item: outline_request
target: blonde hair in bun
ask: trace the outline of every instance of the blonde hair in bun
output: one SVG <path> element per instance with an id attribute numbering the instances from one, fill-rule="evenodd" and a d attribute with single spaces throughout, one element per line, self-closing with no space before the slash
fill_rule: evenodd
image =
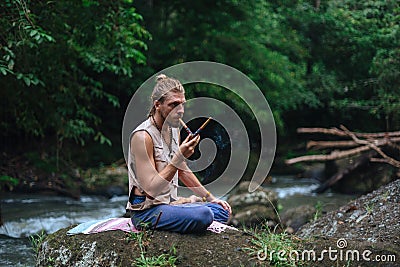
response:
<path id="1" fill-rule="evenodd" d="M 168 77 L 164 74 L 160 74 L 156 76 L 156 82 L 162 81 L 163 79 L 167 79 Z"/>
<path id="2" fill-rule="evenodd" d="M 157 101 L 163 102 L 167 96 L 169 92 L 176 92 L 185 93 L 185 91 L 180 81 L 174 78 L 169 77 L 164 74 L 160 74 L 156 76 L 156 84 L 153 90 L 151 97 L 151 106 L 150 111 L 148 116 L 153 116 L 155 112 L 155 110 L 154 101 L 159 100 Z"/>

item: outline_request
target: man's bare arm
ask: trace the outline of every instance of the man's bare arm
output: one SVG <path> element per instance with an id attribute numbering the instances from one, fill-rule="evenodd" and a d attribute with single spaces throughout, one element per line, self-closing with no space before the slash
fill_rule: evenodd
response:
<path id="1" fill-rule="evenodd" d="M 207 190 L 200 182 L 196 176 L 193 173 L 186 165 L 184 162 L 185 166 L 185 167 L 179 170 L 178 174 L 179 178 L 183 183 L 184 185 L 190 189 L 198 196 L 202 198 L 205 197 L 207 201 L 210 201 L 216 198 L 210 194 Z"/>
<path id="2" fill-rule="evenodd" d="M 181 167 L 185 157 L 188 157 L 193 154 L 195 145 L 196 146 L 200 138 L 186 138 L 179 148 L 180 150 L 173 158 L 169 164 L 162 170 L 158 172 L 155 165 L 154 154 L 153 150 L 154 146 L 151 136 L 145 131 L 138 131 L 132 136 L 131 143 L 131 151 L 135 156 L 135 169 L 138 180 L 146 193 L 155 198 L 167 184 L 171 182 L 178 168 Z"/>
<path id="3" fill-rule="evenodd" d="M 232 212 L 230 205 L 225 201 L 216 198 L 202 185 L 198 179 L 188 167 L 179 170 L 179 179 L 190 189 L 198 196 L 207 201 L 219 204 L 231 214 Z"/>

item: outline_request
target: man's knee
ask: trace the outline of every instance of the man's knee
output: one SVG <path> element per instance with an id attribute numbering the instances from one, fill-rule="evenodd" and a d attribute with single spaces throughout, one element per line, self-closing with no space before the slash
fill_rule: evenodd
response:
<path id="1" fill-rule="evenodd" d="M 229 212 L 222 207 L 221 205 L 214 203 L 209 203 L 208 205 L 211 210 L 212 210 L 214 218 L 214 220 L 223 223 L 227 223 L 227 222 L 229 218 Z"/>
<path id="2" fill-rule="evenodd" d="M 190 217 L 188 223 L 187 227 L 184 232 L 200 232 L 206 230 L 211 223 L 213 222 L 214 218 L 213 212 L 208 208 L 204 206 L 195 210 Z"/>
<path id="3" fill-rule="evenodd" d="M 194 219 L 199 225 L 203 225 L 206 229 L 213 221 L 214 217 L 213 213 L 210 209 L 206 207 L 202 207 L 199 211 L 196 211 L 194 218 Z"/>

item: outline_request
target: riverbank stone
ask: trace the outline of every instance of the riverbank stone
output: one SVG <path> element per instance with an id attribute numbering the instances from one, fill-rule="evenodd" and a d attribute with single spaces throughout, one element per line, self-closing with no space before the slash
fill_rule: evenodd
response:
<path id="1" fill-rule="evenodd" d="M 286 210 L 280 215 L 282 222 L 285 226 L 289 233 L 293 233 L 297 231 L 300 227 L 309 222 L 312 220 L 316 213 L 316 208 L 310 205 L 302 205 L 297 207 Z"/>
<path id="2" fill-rule="evenodd" d="M 310 238 L 325 238 L 350 241 L 361 244 L 370 249 L 379 249 L 389 255 L 395 255 L 397 259 L 397 263 L 400 263 L 400 181 L 399 179 L 365 195 L 360 197 L 339 208 L 338 210 L 329 212 L 324 216 L 301 227 L 296 234 L 301 238 L 305 239 Z M 400 266 L 391 263 L 383 266 Z"/>
<path id="3" fill-rule="evenodd" d="M 258 189 L 250 193 L 248 189 L 250 182 L 241 182 L 232 192 L 227 199 L 233 210 L 233 215 L 230 219 L 229 223 L 237 227 L 243 226 L 250 227 L 258 226 L 264 223 L 269 226 L 273 227 L 277 225 L 279 221 L 277 213 L 278 199 L 277 193 L 271 190 L 269 190 L 260 186 Z"/>

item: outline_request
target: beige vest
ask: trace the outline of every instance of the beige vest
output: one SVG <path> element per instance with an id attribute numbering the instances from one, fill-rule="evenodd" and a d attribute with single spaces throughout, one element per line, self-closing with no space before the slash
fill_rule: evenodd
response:
<path id="1" fill-rule="evenodd" d="M 152 122 L 150 118 L 142 123 L 130 134 L 130 140 L 135 132 L 142 131 L 146 131 L 151 136 L 154 146 L 154 157 L 156 169 L 159 173 L 169 163 L 172 157 L 179 149 L 178 142 L 179 131 L 178 128 L 172 128 L 172 153 L 170 153 L 168 146 L 163 139 L 160 132 Z M 147 197 L 145 201 L 141 203 L 133 205 L 128 201 L 126 209 L 131 210 L 142 210 L 158 204 L 167 204 L 177 199 L 178 175 L 177 171 L 170 183 L 166 183 L 166 186 L 161 191 L 159 195 L 154 199 Z M 131 152 L 130 142 L 129 142 L 128 165 L 129 189 L 129 196 L 133 195 L 133 191 L 134 187 L 138 188 L 143 194 L 145 190 L 140 186 L 140 182 L 135 174 L 135 170 L 141 166 L 135 166 L 135 157 Z"/>

